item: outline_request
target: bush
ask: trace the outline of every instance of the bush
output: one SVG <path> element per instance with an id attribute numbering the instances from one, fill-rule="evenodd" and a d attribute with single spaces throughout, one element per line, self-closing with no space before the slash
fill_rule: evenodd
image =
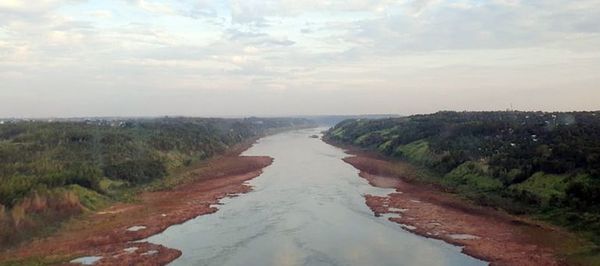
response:
<path id="1" fill-rule="evenodd" d="M 166 175 L 166 168 L 162 162 L 157 160 L 138 160 L 134 161 L 129 161 L 121 163 L 116 165 L 112 165 L 105 168 L 104 172 L 107 177 L 123 180 L 130 182 L 135 184 L 146 183 L 155 179 L 161 178 Z"/>

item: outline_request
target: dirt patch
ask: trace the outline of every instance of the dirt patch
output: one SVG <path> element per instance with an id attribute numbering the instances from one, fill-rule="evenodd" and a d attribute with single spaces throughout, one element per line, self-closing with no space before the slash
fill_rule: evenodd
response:
<path id="1" fill-rule="evenodd" d="M 245 182 L 261 174 L 263 168 L 271 164 L 273 158 L 258 156 L 237 156 L 241 149 L 210 160 L 188 173 L 194 177 L 190 181 L 168 190 L 152 192 L 144 192 L 137 196 L 138 202 L 134 204 L 120 203 L 68 223 L 57 233 L 47 238 L 36 240 L 0 254 L 0 263 L 31 258 L 67 258 L 74 259 L 87 256 L 98 256 L 103 258 L 93 265 L 164 265 L 180 256 L 180 251 L 145 242 L 131 242 L 143 239 L 163 231 L 171 225 L 182 223 L 198 216 L 216 212 L 218 208 L 212 207 L 221 199 L 230 195 L 249 192 L 251 188 Z M 137 230 L 129 230 L 134 226 Z"/>
<path id="2" fill-rule="evenodd" d="M 557 254 L 563 245 L 577 245 L 577 239 L 569 233 L 551 226 L 535 222 L 523 217 L 516 217 L 494 209 L 474 205 L 452 194 L 441 191 L 435 187 L 411 182 L 413 170 L 410 165 L 369 157 L 367 152 L 343 160 L 361 170 L 360 176 L 368 180 L 373 186 L 389 187 L 392 183 L 397 192 L 384 196 L 365 195 L 366 203 L 378 217 L 383 215 L 407 230 L 423 236 L 442 240 L 449 243 L 463 247 L 463 253 L 488 261 L 493 265 L 564 265 L 569 264 Z"/>

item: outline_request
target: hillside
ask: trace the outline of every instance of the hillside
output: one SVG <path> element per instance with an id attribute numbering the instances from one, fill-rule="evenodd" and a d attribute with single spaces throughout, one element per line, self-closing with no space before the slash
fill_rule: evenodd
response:
<path id="1" fill-rule="evenodd" d="M 375 150 L 387 156 L 410 162 L 420 167 L 419 180 L 425 182 L 434 183 L 465 196 L 480 204 L 498 207 L 519 214 L 529 214 L 581 232 L 600 243 L 600 112 L 545 113 L 541 112 L 440 112 L 434 114 L 375 120 L 345 120 L 328 131 L 326 137 L 331 141 Z"/>
<path id="2" fill-rule="evenodd" d="M 261 119 L 257 118 L 239 119 L 167 118 L 151 119 L 122 119 L 49 122 L 31 121 L 12 121 L 0 123 L 0 248 L 53 229 L 51 225 L 58 225 L 60 221 L 83 212 L 100 208 L 115 200 L 126 200 L 139 188 L 165 186 L 163 180 L 184 167 L 226 151 L 231 147 L 246 140 L 266 134 L 272 131 L 313 125 L 310 121 L 303 119 Z"/>

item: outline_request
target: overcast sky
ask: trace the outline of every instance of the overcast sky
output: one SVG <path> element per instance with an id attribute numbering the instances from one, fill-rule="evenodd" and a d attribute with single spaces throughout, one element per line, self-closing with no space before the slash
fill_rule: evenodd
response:
<path id="1" fill-rule="evenodd" d="M 600 0 L 351 0 L 347 1 L 321 0 L 189 0 L 164 1 L 152 0 L 0 0 L 0 117 L 101 116 L 150 116 L 161 115 L 222 116 L 387 113 L 405 114 L 434 112 L 440 110 L 503 110 L 511 107 L 522 110 L 600 110 Z"/>

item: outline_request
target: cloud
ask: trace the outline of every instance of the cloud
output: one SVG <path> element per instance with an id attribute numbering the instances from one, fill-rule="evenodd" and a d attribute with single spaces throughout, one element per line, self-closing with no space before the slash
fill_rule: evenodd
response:
<path id="1" fill-rule="evenodd" d="M 174 11 L 173 7 L 168 4 L 160 2 L 157 2 L 149 0 L 127 0 L 127 1 L 145 11 L 152 13 L 168 15 L 172 15 L 176 14 L 175 9 Z"/>
<path id="2" fill-rule="evenodd" d="M 79 0 L 40 0 L 33 4 L 29 1 L 21 0 L 6 0 L 4 1 L 0 1 L 0 26 L 13 22 L 43 22 L 51 12 L 52 12 L 57 8 L 62 6 L 82 2 Z"/>
<path id="3" fill-rule="evenodd" d="M 413 0 L 408 4 L 409 8 L 410 9 L 413 16 L 418 16 L 428 8 L 433 5 L 438 4 L 442 2 L 441 0 Z"/>
<path id="4" fill-rule="evenodd" d="M 271 0 L 229 0 L 229 7 L 231 15 L 231 22 L 234 24 L 238 24 L 247 25 L 255 27 L 264 27 L 269 26 L 268 17 L 279 15 L 279 2 Z"/>
<path id="5" fill-rule="evenodd" d="M 242 31 L 235 29 L 231 28 L 226 31 L 226 35 L 229 40 L 236 42 L 240 42 L 246 45 L 259 46 L 290 46 L 295 44 L 295 42 L 290 40 L 285 37 L 276 38 L 268 34 L 263 32 L 247 31 Z"/>
<path id="6" fill-rule="evenodd" d="M 555 105 L 563 109 L 567 107 L 560 99 L 561 94 L 573 93 L 587 99 L 600 98 L 600 92 L 591 92 L 600 81 L 600 4 L 597 0 L 568 1 L 564 0 L 375 0 L 325 1 L 259 0 L 198 1 L 118 0 L 114 1 L 40 0 L 34 6 L 28 1 L 0 1 L 0 101 L 0 116 L 27 114 L 78 115 L 81 110 L 70 111 L 56 107 L 69 104 L 68 99 L 85 102 L 92 98 L 109 105 L 90 107 L 91 113 L 113 112 L 122 115 L 142 112 L 148 104 L 165 107 L 152 111 L 159 113 L 202 114 L 199 110 L 186 112 L 185 107 L 168 103 L 181 101 L 181 94 L 189 101 L 196 100 L 211 108 L 203 110 L 215 115 L 224 110 L 212 101 L 228 99 L 232 106 L 244 106 L 229 112 L 254 114 L 255 110 L 269 111 L 265 106 L 279 107 L 272 114 L 293 106 L 287 113 L 328 112 L 422 112 L 455 107 L 482 107 L 480 103 L 491 97 L 498 98 L 488 107 L 507 107 L 497 105 L 519 95 L 535 95 L 544 90 L 552 91 L 554 95 L 544 95 L 530 101 L 531 108 Z M 149 97 L 125 109 L 129 100 L 115 101 L 114 97 L 120 98 Z M 293 103 L 295 96 L 314 102 L 314 106 Z M 45 104 L 34 104 L 35 98 L 52 93 Z M 580 108 L 592 108 L 593 102 L 581 100 Z M 247 98 L 255 96 L 256 104 L 247 102 Z M 575 97 L 570 94 L 570 104 L 576 104 Z"/>
<path id="7" fill-rule="evenodd" d="M 507 49 L 519 47 L 524 48 L 557 44 L 565 41 L 565 37 L 586 35 L 593 39 L 600 28 L 600 6 L 596 5 L 592 8 L 566 8 L 561 1 L 529 1 L 525 2 L 504 0 L 473 2 L 469 1 L 447 1 L 431 0 L 429 1 L 413 1 L 406 5 L 405 12 L 397 12 L 390 15 L 355 22 L 353 26 L 348 28 L 347 34 L 343 37 L 346 41 L 364 49 L 368 53 L 395 53 L 406 51 L 453 50 L 476 49 Z"/>
<path id="8" fill-rule="evenodd" d="M 98 18 L 109 19 L 113 17 L 113 13 L 111 11 L 107 10 L 95 10 L 88 13 L 90 14 L 90 15 Z"/>
<path id="9" fill-rule="evenodd" d="M 217 16 L 217 12 L 212 1 L 206 0 L 198 0 L 189 2 L 187 1 L 173 1 L 169 2 L 152 0 L 125 0 L 126 2 L 147 13 L 157 15 L 180 16 L 196 19 L 205 18 L 213 18 Z"/>
<path id="10" fill-rule="evenodd" d="M 43 13 L 60 6 L 66 4 L 79 2 L 75 0 L 41 0 L 37 1 L 33 6 L 30 1 L 22 0 L 5 0 L 0 3 L 0 12 L 7 13 L 13 12 L 22 14 Z"/>

